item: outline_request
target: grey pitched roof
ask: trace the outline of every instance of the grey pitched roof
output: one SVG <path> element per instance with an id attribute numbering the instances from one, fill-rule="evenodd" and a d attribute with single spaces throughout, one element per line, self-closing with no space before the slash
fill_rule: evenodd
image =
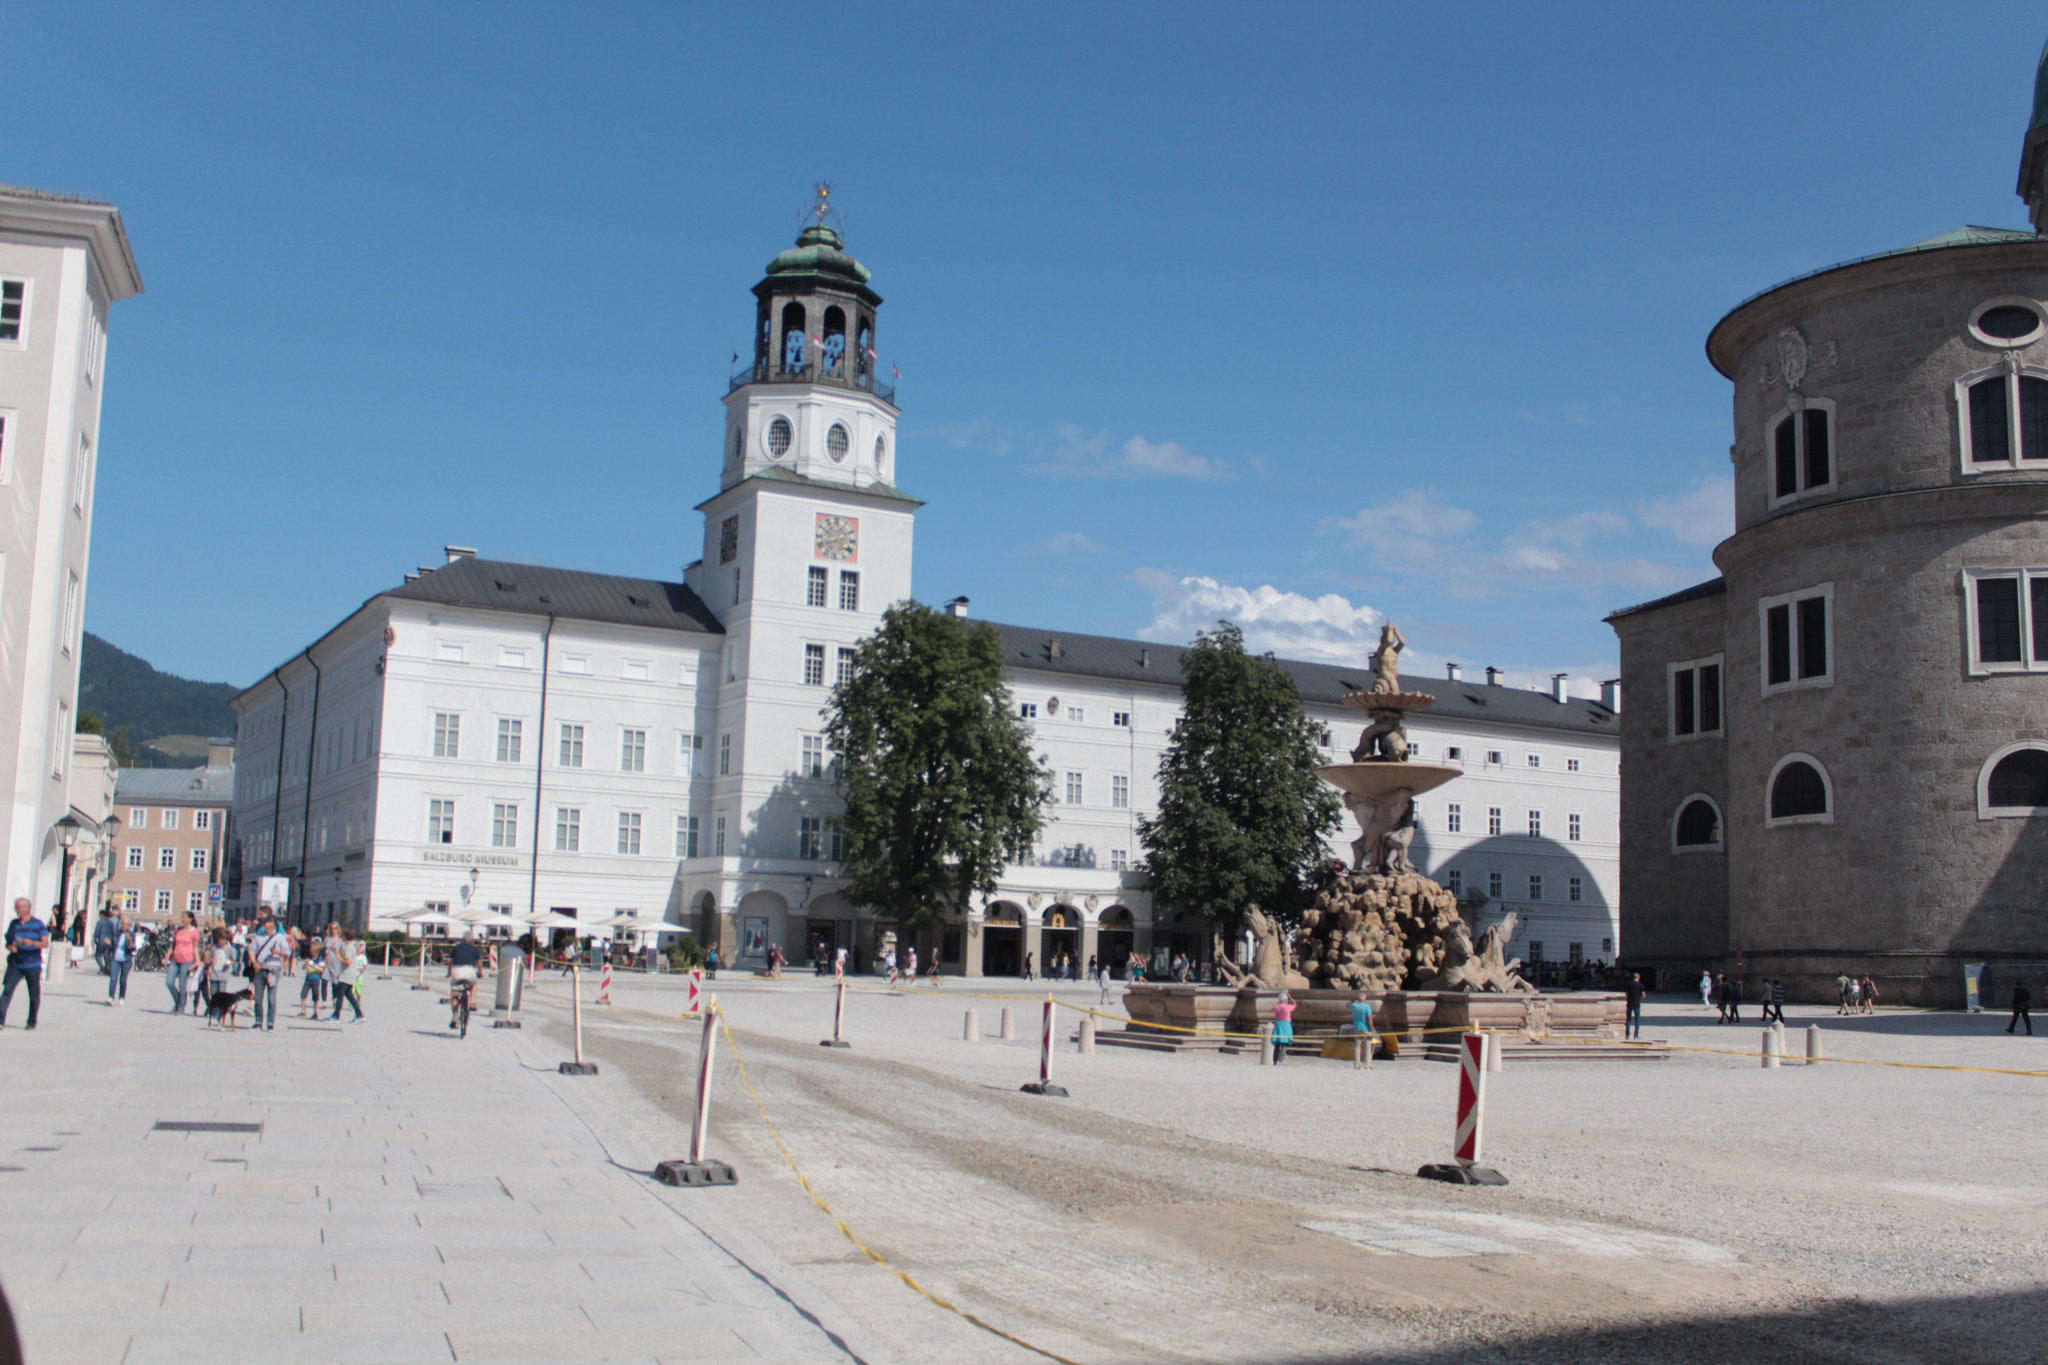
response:
<path id="1" fill-rule="evenodd" d="M 1175 687 L 1182 687 L 1181 660 L 1184 647 L 993 623 L 1001 638 L 1005 657 L 1012 668 Z M 1593 701 L 1576 697 L 1559 704 L 1543 691 L 1402 675 L 1403 688 L 1435 695 L 1437 701 L 1424 715 L 1434 719 L 1493 723 L 1616 735 L 1615 714 Z M 1340 704 L 1345 693 L 1370 687 L 1373 672 L 1367 665 L 1347 666 L 1284 659 L 1276 661 L 1294 680 L 1305 703 Z M 1051 658 L 1054 640 L 1059 642 L 1059 659 Z"/>
<path id="2" fill-rule="evenodd" d="M 511 611 L 646 628 L 723 634 L 723 626 L 699 597 L 683 584 L 500 561 L 465 558 L 432 570 L 379 596 L 470 608 Z"/>
<path id="3" fill-rule="evenodd" d="M 121 803 L 136 802 L 225 804 L 232 802 L 234 770 L 230 765 L 187 769 L 121 769 L 116 776 L 116 802 Z"/>
<path id="4" fill-rule="evenodd" d="M 1610 623 L 1620 618 L 1726 592 L 1725 579 L 1718 577 L 1669 595 L 1612 612 L 1604 620 Z"/>

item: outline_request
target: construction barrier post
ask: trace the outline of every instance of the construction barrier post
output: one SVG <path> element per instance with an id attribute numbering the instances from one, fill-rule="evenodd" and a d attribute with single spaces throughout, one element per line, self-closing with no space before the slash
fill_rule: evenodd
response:
<path id="1" fill-rule="evenodd" d="M 1094 1019 L 1090 1016 L 1084 1015 L 1079 1023 L 1077 1050 L 1080 1054 L 1093 1055 L 1096 1049 L 1096 1027 Z"/>
<path id="2" fill-rule="evenodd" d="M 698 969 L 693 969 L 688 975 L 685 1015 L 696 1016 L 704 1011 L 702 988 L 704 973 Z"/>
<path id="3" fill-rule="evenodd" d="M 1807 1045 L 1806 1064 L 1810 1066 L 1820 1064 L 1824 1059 L 1820 1025 L 1809 1025 L 1807 1032 Z"/>
<path id="4" fill-rule="evenodd" d="M 843 1022 L 846 993 L 846 983 L 842 977 L 835 977 L 835 1000 L 832 1031 L 832 1037 L 821 1041 L 820 1046 L 843 1049 L 850 1048 L 850 1044 L 843 1037 Z"/>
<path id="5" fill-rule="evenodd" d="M 426 945 L 423 940 L 420 947 L 417 982 L 410 989 L 417 991 L 422 991 L 431 989 L 425 982 L 425 971 L 427 955 Z"/>
<path id="6" fill-rule="evenodd" d="M 1779 1035 L 1775 1030 L 1766 1028 L 1762 1033 L 1761 1066 L 1765 1069 L 1779 1069 L 1781 1041 Z"/>
<path id="7" fill-rule="evenodd" d="M 1043 1003 L 1043 1029 L 1041 1042 L 1040 1077 L 1038 1081 L 1026 1084 L 1019 1088 L 1025 1093 L 1056 1097 L 1068 1097 L 1066 1089 L 1052 1082 L 1050 1075 L 1055 1023 L 1055 1002 L 1049 993 Z"/>
<path id="8" fill-rule="evenodd" d="M 580 993 L 580 968 L 572 963 L 569 972 L 569 982 L 571 991 L 572 1021 L 574 1044 L 574 1061 L 559 1063 L 558 1073 L 568 1075 L 596 1075 L 599 1071 L 598 1065 L 584 1061 L 582 1043 Z"/>
<path id="9" fill-rule="evenodd" d="M 1460 1037 L 1460 1072 L 1453 1163 L 1431 1163 L 1420 1168 L 1418 1176 L 1459 1184 L 1504 1185 L 1508 1180 L 1497 1171 L 1477 1165 L 1481 1158 L 1486 1066 L 1487 1034 L 1467 1033 Z"/>
<path id="10" fill-rule="evenodd" d="M 1499 1034 L 1485 1034 L 1485 1071 L 1499 1073 L 1504 1071 L 1503 1040 Z"/>
<path id="11" fill-rule="evenodd" d="M 383 980 L 389 980 L 391 964 L 391 944 L 387 941 L 384 947 L 384 957 L 382 969 L 378 979 Z"/>
<path id="12" fill-rule="evenodd" d="M 663 1161 L 655 1169 L 656 1177 L 664 1183 L 681 1186 L 731 1185 L 737 1182 L 733 1168 L 722 1161 L 706 1161 L 704 1154 L 708 1131 L 718 1013 L 714 996 L 702 1011 L 703 1021 L 697 1103 L 692 1122 L 689 1159 L 683 1162 Z"/>
<path id="13" fill-rule="evenodd" d="M 1001 1012 L 1000 1031 L 999 1038 L 1007 1042 L 1016 1038 L 1012 1007 L 1004 1006 Z"/>
<path id="14" fill-rule="evenodd" d="M 612 1005 L 611 995 L 612 967 L 608 956 L 602 966 L 599 987 L 596 999 L 596 1003 L 608 1006 Z"/>
<path id="15" fill-rule="evenodd" d="M 967 1042 L 978 1042 L 980 1037 L 979 1033 L 978 1010 L 969 1007 L 965 1013 L 963 1040 Z"/>

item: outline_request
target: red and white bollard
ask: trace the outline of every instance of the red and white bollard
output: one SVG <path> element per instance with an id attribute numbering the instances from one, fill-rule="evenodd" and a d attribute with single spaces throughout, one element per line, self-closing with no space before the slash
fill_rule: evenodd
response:
<path id="1" fill-rule="evenodd" d="M 1460 1069 L 1453 1163 L 1434 1163 L 1423 1166 L 1418 1172 L 1419 1176 L 1458 1184 L 1503 1185 L 1508 1181 L 1498 1171 L 1478 1165 L 1482 1152 L 1485 1079 L 1488 1068 L 1489 1041 L 1486 1035 L 1475 1032 L 1461 1035 L 1459 1053 Z"/>
<path id="2" fill-rule="evenodd" d="M 686 1016 L 695 1016 L 704 1012 L 702 989 L 704 975 L 701 970 L 691 970 L 687 984 Z"/>
<path id="3" fill-rule="evenodd" d="M 821 1046 L 842 1049 L 850 1048 L 850 1043 L 844 1040 L 843 1029 L 846 992 L 846 983 L 842 978 L 835 982 L 835 1004 L 833 1018 L 832 1037 L 821 1041 Z"/>
<path id="4" fill-rule="evenodd" d="M 705 1159 L 713 1075 L 718 1014 L 714 997 L 702 1011 L 703 1022 L 697 1102 L 693 1117 L 688 1161 L 662 1161 L 655 1168 L 656 1178 L 664 1183 L 681 1186 L 729 1185 L 736 1183 L 736 1175 L 727 1163 Z"/>
<path id="5" fill-rule="evenodd" d="M 1040 1053 L 1040 1077 L 1038 1081 L 1026 1084 L 1020 1088 L 1025 1093 L 1056 1097 L 1068 1097 L 1067 1090 L 1053 1082 L 1050 1075 L 1055 1023 L 1055 1002 L 1049 994 L 1043 1003 L 1043 1028 Z"/>
<path id="6" fill-rule="evenodd" d="M 608 1006 L 612 1004 L 611 996 L 612 968 L 608 957 L 602 967 L 599 988 L 596 996 L 595 1003 Z"/>

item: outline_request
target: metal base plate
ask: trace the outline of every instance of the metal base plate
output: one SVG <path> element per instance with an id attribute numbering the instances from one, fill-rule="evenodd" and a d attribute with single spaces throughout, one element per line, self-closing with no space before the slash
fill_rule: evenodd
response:
<path id="1" fill-rule="evenodd" d="M 848 1042 L 841 1040 L 835 1040 L 827 1039 L 820 1042 L 821 1047 L 841 1049 L 847 1049 L 851 1046 Z"/>
<path id="2" fill-rule="evenodd" d="M 590 1062 L 565 1061 L 558 1065 L 558 1073 L 565 1075 L 588 1076 L 599 1074 L 599 1068 L 597 1064 Z"/>
<path id="3" fill-rule="evenodd" d="M 698 1163 L 683 1161 L 662 1161 L 655 1167 L 655 1176 L 660 1182 L 679 1187 L 694 1187 L 736 1184 L 736 1172 L 727 1164 L 713 1159 Z"/>
<path id="4" fill-rule="evenodd" d="M 1033 1094 L 1050 1097 L 1069 1097 L 1069 1092 L 1063 1087 L 1053 1082 L 1032 1082 L 1019 1087 L 1022 1093 Z"/>
<path id="5" fill-rule="evenodd" d="M 1419 1177 L 1463 1185 L 1504 1186 L 1509 1183 L 1507 1177 L 1495 1169 L 1476 1166 L 1467 1166 L 1454 1163 L 1433 1163 L 1422 1166 L 1417 1173 Z"/>
<path id="6" fill-rule="evenodd" d="M 497 1029 L 519 1029 L 523 1026 L 520 1021 L 507 1019 L 492 1020 L 492 1028 Z"/>
<path id="7" fill-rule="evenodd" d="M 437 987 L 419 984 L 414 984 L 409 988 L 414 991 L 432 991 L 437 989 Z"/>

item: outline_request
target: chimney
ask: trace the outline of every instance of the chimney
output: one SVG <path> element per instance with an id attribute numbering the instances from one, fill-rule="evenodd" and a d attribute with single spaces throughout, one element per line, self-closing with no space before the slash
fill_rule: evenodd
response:
<path id="1" fill-rule="evenodd" d="M 1485 670 L 1486 682 L 1487 686 L 1500 686 L 1502 682 L 1502 673 L 1500 669 L 1489 665 Z"/>
<path id="2" fill-rule="evenodd" d="M 1621 683 L 1619 679 L 1605 680 L 1600 685 L 1600 704 L 1609 711 L 1618 714 L 1621 701 Z"/>
<path id="3" fill-rule="evenodd" d="M 223 767 L 232 767 L 234 759 L 235 741 L 231 738 L 217 738 L 209 738 L 206 764 L 208 768 Z"/>
<path id="4" fill-rule="evenodd" d="M 1141 648 L 1140 661 L 1140 668 L 1149 670 L 1150 664 L 1150 653 L 1149 648 Z"/>
<path id="5" fill-rule="evenodd" d="M 478 554 L 477 548 L 452 545 L 445 545 L 444 550 L 447 563 L 452 564 L 464 559 L 475 559 Z"/>
<path id="6" fill-rule="evenodd" d="M 1063 661 L 1063 648 L 1061 639 L 1057 637 L 1051 637 L 1048 642 L 1047 653 L 1049 661 L 1057 663 Z"/>
<path id="7" fill-rule="evenodd" d="M 1458 682 L 1462 680 L 1462 665 L 1457 662 L 1447 662 L 1446 667 L 1446 675 L 1449 681 Z"/>
<path id="8" fill-rule="evenodd" d="M 1561 704 L 1568 700 L 1567 682 L 1569 674 L 1559 673 L 1551 675 L 1550 686 L 1550 695 L 1552 700 Z"/>
<path id="9" fill-rule="evenodd" d="M 956 618 L 964 619 L 968 616 L 969 598 L 962 596 L 955 598 L 948 602 L 947 609 L 949 615 Z"/>

